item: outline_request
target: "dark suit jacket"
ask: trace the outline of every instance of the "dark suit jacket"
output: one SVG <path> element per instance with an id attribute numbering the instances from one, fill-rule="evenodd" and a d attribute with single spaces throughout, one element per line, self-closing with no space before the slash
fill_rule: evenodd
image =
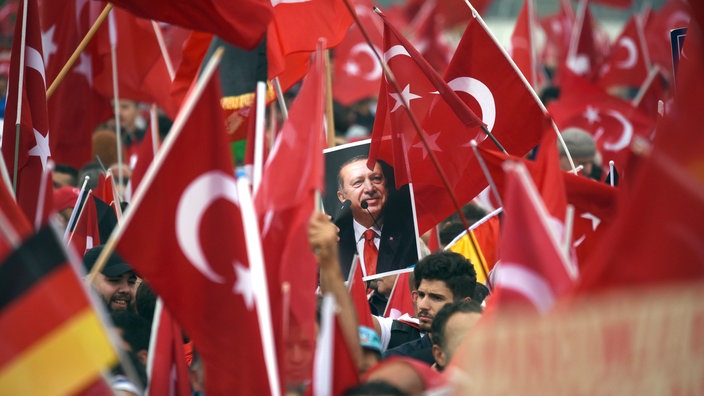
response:
<path id="1" fill-rule="evenodd" d="M 407 185 L 400 190 L 391 192 L 384 208 L 382 232 L 380 239 L 377 267 L 377 273 L 381 273 L 394 270 L 403 269 L 418 262 L 410 199 Z M 335 222 L 339 229 L 339 255 L 343 276 L 348 277 L 352 262 L 352 257 L 357 253 L 351 210 L 341 214 Z"/>
<path id="2" fill-rule="evenodd" d="M 427 334 L 418 339 L 402 344 L 394 348 L 388 350 L 383 354 L 383 358 L 386 359 L 392 356 L 401 356 L 410 357 L 426 363 L 430 365 L 434 364 L 435 362 L 432 352 L 432 343 Z"/>

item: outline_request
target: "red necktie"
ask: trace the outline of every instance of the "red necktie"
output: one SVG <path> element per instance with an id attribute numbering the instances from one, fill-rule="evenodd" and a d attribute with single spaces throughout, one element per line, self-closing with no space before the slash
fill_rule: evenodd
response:
<path id="1" fill-rule="evenodd" d="M 376 274 L 377 263 L 378 255 L 378 250 L 374 242 L 374 239 L 376 235 L 375 231 L 371 229 L 367 229 L 363 235 L 365 240 L 364 249 L 364 257 L 366 272 L 367 276 Z"/>

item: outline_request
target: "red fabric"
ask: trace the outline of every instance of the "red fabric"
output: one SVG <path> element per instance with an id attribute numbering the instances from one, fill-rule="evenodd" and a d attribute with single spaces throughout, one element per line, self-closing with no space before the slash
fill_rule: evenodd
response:
<path id="1" fill-rule="evenodd" d="M 286 283 L 290 284 L 291 320 L 301 327 L 305 339 L 315 339 L 314 332 L 317 304 L 315 294 L 317 276 L 316 269 L 316 260 L 308 245 L 307 235 L 308 223 L 314 209 L 315 192 L 323 189 L 324 107 L 325 89 L 322 52 L 315 54 L 309 74 L 305 79 L 299 93 L 290 109 L 289 116 L 282 128 L 266 163 L 261 182 L 255 194 L 255 207 L 260 220 L 264 255 L 271 294 L 273 317 L 281 317 L 285 314 L 281 303 L 281 284 Z M 279 329 L 277 342 L 282 342 L 286 336 Z"/>
<path id="2" fill-rule="evenodd" d="M 28 237 L 32 232 L 32 227 L 21 209 L 15 200 L 11 192 L 7 187 L 5 183 L 0 183 L 0 211 L 7 219 L 14 232 L 22 239 Z M 9 244 L 5 238 L 0 238 L 0 259 L 4 259 L 4 257 L 12 251 L 13 247 Z"/>
<path id="3" fill-rule="evenodd" d="M 354 360 L 344 336 L 337 314 L 334 320 L 334 344 L 333 349 L 334 357 L 333 366 L 330 375 L 332 379 L 332 395 L 341 395 L 348 389 L 359 384 L 359 380 L 357 364 Z"/>
<path id="4" fill-rule="evenodd" d="M 640 89 L 644 91 L 640 100 L 636 102 L 635 99 L 633 103 L 636 108 L 653 119 L 657 119 L 659 115 L 658 111 L 659 101 L 667 102 L 669 98 L 669 92 L 666 88 L 666 83 L 665 76 L 659 69 L 653 78 L 642 85 Z"/>
<path id="5" fill-rule="evenodd" d="M 252 356 L 262 356 L 261 336 L 254 304 L 254 292 L 251 288 L 249 265 L 235 183 L 231 156 L 227 146 L 217 78 L 212 78 L 179 135 L 171 135 L 159 157 L 159 166 L 150 184 L 142 184 L 123 223 L 124 232 L 117 245 L 117 250 L 153 288 L 196 344 L 204 362 L 207 394 L 230 394 L 234 389 L 247 394 L 263 394 L 270 391 L 264 359 L 252 359 Z"/>
<path id="6" fill-rule="evenodd" d="M 523 82 L 504 54 L 478 20 L 472 20 L 466 30 L 445 76 L 446 85 L 431 80 L 432 74 L 421 74 L 416 67 L 422 65 L 414 54 L 412 63 L 406 57 L 396 56 L 388 62 L 401 88 L 408 87 L 411 93 L 424 99 L 411 99 L 411 108 L 419 121 L 431 148 L 435 153 L 457 200 L 461 204 L 474 198 L 487 184 L 469 145 L 470 139 L 476 139 L 481 147 L 495 147 L 493 142 L 476 126 L 476 115 L 481 114 L 481 120 L 510 154 L 523 155 L 537 144 L 547 123 L 547 115 L 540 106 L 538 100 Z M 394 165 L 397 186 L 410 180 L 404 173 L 406 154 L 412 175 L 420 234 L 429 229 L 455 211 L 452 201 L 426 151 L 400 107 L 386 116 L 388 103 L 392 111 L 397 106 L 391 93 L 393 89 L 382 84 L 370 151 L 370 159 L 375 155 Z M 395 42 L 386 43 L 387 51 Z M 389 130 L 405 132 L 402 136 Z M 415 52 L 404 44 L 409 53 Z M 442 95 L 434 95 L 433 91 L 439 91 Z M 457 99 L 465 101 L 456 105 Z"/>
<path id="7" fill-rule="evenodd" d="M 594 2 L 592 3 L 597 3 L 612 7 L 619 8 L 624 8 L 622 9 L 630 8 L 633 4 L 633 0 L 591 0 Z"/>
<path id="8" fill-rule="evenodd" d="M 556 299 L 570 290 L 573 283 L 567 271 L 568 264 L 567 259 L 560 251 L 561 247 L 557 235 L 551 228 L 548 217 L 548 213 L 524 165 L 514 162 L 510 167 L 505 166 L 507 187 L 504 196 L 504 215 L 501 241 L 500 262 L 494 270 L 494 294 L 489 303 L 496 307 L 520 306 L 539 313 L 545 313 L 551 309 Z"/>
<path id="9" fill-rule="evenodd" d="M 571 35 L 575 21 L 575 17 L 574 12 L 568 0 L 560 0 L 560 9 L 556 14 L 550 15 L 540 20 L 540 23 L 546 36 L 546 42 L 541 57 L 544 64 L 555 67 L 563 63 L 568 51 Z"/>
<path id="10" fill-rule="evenodd" d="M 652 151 L 643 157 L 637 176 L 619 189 L 619 200 L 621 211 L 608 233 L 604 236 L 602 245 L 582 273 L 578 292 L 589 293 L 608 289 L 677 282 L 702 280 L 704 276 L 704 266 L 702 262 L 701 237 L 704 233 L 704 224 L 696 213 L 700 213 L 702 208 L 702 188 L 701 151 L 704 147 L 704 137 L 700 132 L 704 117 L 701 107 L 704 91 L 704 83 L 700 74 L 704 67 L 704 37 L 699 26 L 692 22 L 689 28 L 684 50 L 689 56 L 681 62 L 678 74 L 678 87 L 675 102 L 660 124 L 652 145 Z"/>
<path id="11" fill-rule="evenodd" d="M 684 0 L 668 0 L 661 8 L 651 15 L 646 24 L 645 31 L 647 44 L 652 62 L 659 65 L 670 81 L 672 78 L 672 57 L 671 48 L 670 31 L 677 28 L 686 27 L 690 24 L 691 10 L 689 3 Z"/>
<path id="12" fill-rule="evenodd" d="M 398 275 L 396 282 L 388 301 L 386 309 L 384 313 L 384 317 L 398 318 L 404 314 L 414 316 L 415 314 L 413 307 L 413 301 L 409 286 L 409 280 L 410 272 L 406 272 Z"/>
<path id="13" fill-rule="evenodd" d="M 38 208 L 39 195 L 42 173 L 47 169 L 48 161 L 51 157 L 50 148 L 50 129 L 47 111 L 45 77 L 41 32 L 36 0 L 27 0 L 26 48 L 23 69 L 23 91 L 19 93 L 20 61 L 20 52 L 22 32 L 22 23 L 17 23 L 12 48 L 11 62 L 2 140 L 2 153 L 10 178 L 14 182 L 14 168 L 17 167 L 16 198 L 27 219 L 34 220 L 37 212 L 41 212 L 42 225 L 46 222 L 52 207 L 52 182 L 50 173 L 46 180 L 45 200 L 43 208 Z M 16 123 L 20 124 L 17 161 L 15 161 Z M 21 119 L 18 120 L 18 100 L 22 102 Z M 22 10 L 18 15 L 18 21 L 22 20 Z M 23 9 L 24 2 L 20 2 L 19 9 Z"/>
<path id="14" fill-rule="evenodd" d="M 367 276 L 376 274 L 376 270 L 378 255 L 378 250 L 374 242 L 376 234 L 373 230 L 369 229 L 364 232 L 365 245 L 364 243 L 364 252 L 365 268 Z"/>
<path id="15" fill-rule="evenodd" d="M 464 26 L 471 19 L 471 15 L 467 6 L 464 2 L 460 2 L 441 0 L 437 0 L 438 4 L 434 12 L 440 25 L 449 27 L 459 25 Z M 406 5 L 406 13 L 408 20 L 412 20 L 417 17 L 418 13 L 422 6 L 428 2 L 427 0 L 409 0 Z M 475 0 L 471 2 L 473 7 L 481 14 L 490 6 L 493 0 Z"/>
<path id="16" fill-rule="evenodd" d="M 152 362 L 151 370 L 148 374 L 149 380 L 149 395 L 191 396 L 191 390 L 189 372 L 186 363 L 182 332 L 180 327 L 165 307 L 154 321 L 153 326 L 157 326 L 156 333 L 150 342 L 155 343 L 154 352 L 151 356 Z"/>
<path id="17" fill-rule="evenodd" d="M 210 44 L 213 38 L 212 34 L 197 31 L 193 31 L 188 37 L 183 44 L 181 58 L 179 62 L 173 66 L 176 67 L 174 79 L 173 79 L 170 92 L 172 97 L 180 103 L 190 88 L 194 80 L 197 75 Z"/>
<path id="18" fill-rule="evenodd" d="M 114 98 L 110 29 L 114 29 L 116 33 L 116 47 L 118 86 L 119 97 L 149 103 L 157 103 L 171 119 L 175 118 L 180 104 L 175 102 L 169 94 L 171 87 L 171 81 L 166 64 L 159 46 L 151 21 L 138 18 L 126 11 L 118 8 L 111 11 L 115 18 L 110 18 L 103 24 L 91 43 L 93 49 L 94 65 L 94 85 L 97 92 L 108 98 Z"/>
<path id="19" fill-rule="evenodd" d="M 540 82 L 538 79 L 538 67 L 536 59 L 536 46 L 534 40 L 537 21 L 534 8 L 535 4 L 533 0 L 525 0 L 522 8 L 518 16 L 510 41 L 509 53 L 518 68 L 532 87 L 537 88 Z"/>
<path id="20" fill-rule="evenodd" d="M 651 117 L 641 113 L 628 103 L 609 95 L 597 87 L 582 79 L 572 78 L 569 84 L 569 88 L 560 98 L 549 105 L 549 110 L 559 128 L 563 130 L 569 127 L 578 127 L 590 133 L 595 139 L 598 151 L 602 154 L 604 166 L 608 166 L 609 161 L 613 160 L 617 168 L 622 171 L 627 162 L 627 151 L 633 136 L 649 137 L 655 124 Z"/>
<path id="21" fill-rule="evenodd" d="M 325 48 L 334 47 L 341 42 L 353 20 L 346 7 L 343 0 L 311 0 L 304 2 L 285 0 L 274 0 L 274 17 L 269 25 L 267 35 L 267 60 L 269 64 L 269 77 L 272 78 L 280 74 L 286 68 L 290 67 L 284 57 L 295 52 L 310 52 L 315 51 L 319 38 L 325 38 Z"/>
<path id="22" fill-rule="evenodd" d="M 611 54 L 602 67 L 599 74 L 598 83 L 601 87 L 617 86 L 622 85 L 636 87 L 640 87 L 645 81 L 648 75 L 651 63 L 645 46 L 644 35 L 641 19 L 639 15 L 633 15 L 626 24 L 621 34 L 617 39 L 612 47 Z"/>
<path id="23" fill-rule="evenodd" d="M 270 0 L 239 0 L 235 2 L 224 0 L 205 0 L 194 2 L 190 0 L 155 0 L 146 2 L 134 0 L 117 0 L 112 3 L 121 8 L 122 7 L 143 18 L 166 22 L 195 30 L 209 32 L 218 36 L 236 46 L 249 49 L 254 48 L 260 41 L 273 15 Z"/>
<path id="24" fill-rule="evenodd" d="M 332 85 L 333 97 L 344 106 L 348 106 L 355 102 L 365 98 L 372 97 L 378 93 L 378 89 L 382 74 L 382 69 L 373 52 L 381 54 L 382 42 L 382 21 L 373 13 L 371 1 L 367 0 L 358 0 L 354 2 L 357 15 L 362 25 L 369 36 L 375 48 L 371 48 L 364 38 L 358 26 L 353 24 L 340 44 L 334 49 L 333 72 L 334 77 Z"/>
<path id="25" fill-rule="evenodd" d="M 70 186 L 65 186 L 54 190 L 53 195 L 53 211 L 59 212 L 65 209 L 70 208 L 74 208 L 79 196 L 80 192 L 78 188 Z"/>
<path id="26" fill-rule="evenodd" d="M 156 153 L 155 152 L 152 134 L 149 130 L 145 134 L 144 138 L 139 147 L 137 155 L 137 159 L 131 175 L 129 183 L 131 192 L 133 196 L 141 182 Z"/>
<path id="27" fill-rule="evenodd" d="M 88 192 L 85 202 L 82 208 L 73 231 L 69 239 L 70 243 L 74 248 L 77 254 L 81 257 L 90 249 L 101 244 L 101 239 L 97 216 L 97 212 L 94 199 L 92 192 Z"/>
<path id="28" fill-rule="evenodd" d="M 439 73 L 444 73 L 447 68 L 453 52 L 446 42 L 443 38 L 442 23 L 438 20 L 436 10 L 439 6 L 435 0 L 425 2 L 427 3 L 421 8 L 414 24 L 415 39 L 413 43 L 426 61 Z"/>
<path id="29" fill-rule="evenodd" d="M 94 160 L 91 156 L 91 134 L 98 124 L 110 118 L 112 114 L 112 108 L 108 100 L 97 93 L 93 88 L 93 55 L 88 51 L 84 51 L 74 66 L 59 85 L 47 103 L 51 135 L 50 144 L 52 156 L 56 163 L 64 163 L 79 169 L 86 163 Z M 48 85 L 55 80 L 60 71 L 96 19 L 102 4 L 96 2 L 59 2 L 48 0 L 41 0 L 40 5 L 40 17 L 44 36 L 48 47 L 45 52 L 46 80 Z M 77 3 L 82 6 L 77 9 Z"/>
<path id="30" fill-rule="evenodd" d="M 595 33 L 594 19 L 587 3 L 584 9 L 578 9 L 575 29 L 572 33 L 569 50 L 563 67 L 578 75 L 591 80 L 596 73 L 603 60 L 603 57 L 599 50 Z M 577 7 L 582 7 L 582 3 Z"/>
<path id="31" fill-rule="evenodd" d="M 373 329 L 374 325 L 367 295 L 367 289 L 366 284 L 363 280 L 361 266 L 357 265 L 351 279 L 349 281 L 349 291 L 356 311 L 359 326 L 367 327 Z"/>

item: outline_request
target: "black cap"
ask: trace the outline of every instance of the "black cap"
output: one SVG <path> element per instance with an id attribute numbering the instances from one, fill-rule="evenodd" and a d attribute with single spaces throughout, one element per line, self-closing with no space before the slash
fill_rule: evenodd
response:
<path id="1" fill-rule="evenodd" d="M 107 276 L 118 276 L 134 270 L 116 253 L 112 252 L 101 272 Z M 87 272 L 90 272 L 102 251 L 105 245 L 99 245 L 86 252 L 83 258 L 83 264 Z"/>

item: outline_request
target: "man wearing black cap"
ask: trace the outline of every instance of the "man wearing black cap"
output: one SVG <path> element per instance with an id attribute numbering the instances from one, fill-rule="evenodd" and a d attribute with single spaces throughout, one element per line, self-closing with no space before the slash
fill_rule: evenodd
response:
<path id="1" fill-rule="evenodd" d="M 137 286 L 137 277 L 132 269 L 117 253 L 112 252 L 101 272 L 97 274 L 92 285 L 96 291 L 105 303 L 110 311 L 131 310 L 135 295 Z M 89 250 L 85 255 L 83 259 L 83 264 L 87 272 L 90 272 L 103 249 L 104 245 L 100 245 Z"/>

